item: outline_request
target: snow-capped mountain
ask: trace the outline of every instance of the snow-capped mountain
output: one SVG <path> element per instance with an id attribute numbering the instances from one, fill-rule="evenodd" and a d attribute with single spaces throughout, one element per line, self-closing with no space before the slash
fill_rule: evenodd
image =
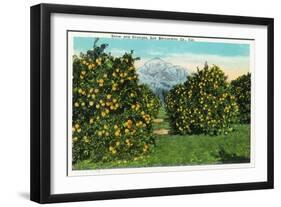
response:
<path id="1" fill-rule="evenodd" d="M 165 61 L 160 58 L 153 58 L 145 63 L 145 64 L 138 69 L 137 72 L 139 76 L 140 83 L 147 84 L 163 102 L 165 93 L 169 91 L 174 85 L 185 82 L 187 78 L 188 74 L 187 69 L 184 68 L 180 66 L 174 65 Z"/>

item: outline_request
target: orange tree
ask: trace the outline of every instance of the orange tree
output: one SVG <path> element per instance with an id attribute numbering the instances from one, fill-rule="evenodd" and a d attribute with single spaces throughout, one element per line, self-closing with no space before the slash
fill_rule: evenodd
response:
<path id="1" fill-rule="evenodd" d="M 202 70 L 197 69 L 197 72 L 188 77 L 187 81 L 183 84 L 177 85 L 170 90 L 166 98 L 166 108 L 169 118 L 171 127 L 175 133 L 184 134 L 197 134 L 201 133 L 213 135 L 222 134 L 226 134 L 233 130 L 231 124 L 236 121 L 238 112 L 239 109 L 234 96 L 230 92 L 229 83 L 225 82 L 227 78 L 219 67 L 214 65 L 215 66 L 210 67 L 206 64 Z"/>
<path id="2" fill-rule="evenodd" d="M 147 86 L 139 85 L 134 62 L 139 58 L 133 58 L 133 52 L 126 53 L 121 57 L 115 57 L 104 51 L 107 45 L 103 44 L 97 47 L 96 42 L 93 49 L 79 55 L 73 57 L 73 97 L 72 136 L 73 164 L 79 160 L 89 159 L 102 162 L 114 160 L 123 160 L 136 159 L 152 151 L 155 143 L 152 131 L 152 119 L 158 112 L 160 106 L 160 102 Z"/>
<path id="3" fill-rule="evenodd" d="M 231 82 L 231 90 L 232 94 L 236 97 L 239 108 L 239 122 L 241 123 L 248 124 L 250 123 L 250 119 L 251 113 L 250 115 L 251 109 L 251 75 L 252 74 L 248 73 L 245 75 L 239 76 L 238 78 L 232 81 Z"/>

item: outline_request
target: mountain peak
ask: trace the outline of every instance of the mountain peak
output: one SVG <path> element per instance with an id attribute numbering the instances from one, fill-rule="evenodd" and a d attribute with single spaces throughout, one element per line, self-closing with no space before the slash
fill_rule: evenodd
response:
<path id="1" fill-rule="evenodd" d="M 146 84 L 153 90 L 155 94 L 159 96 L 162 101 L 164 100 L 164 94 L 171 89 L 174 85 L 185 82 L 188 75 L 187 69 L 177 65 L 174 65 L 158 57 L 154 57 L 156 58 L 151 59 L 148 61 L 141 67 L 137 70 L 138 75 L 139 73 L 139 78 L 141 83 Z"/>
<path id="2" fill-rule="evenodd" d="M 158 57 L 154 57 L 156 58 L 153 58 L 149 60 L 146 62 L 145 63 L 143 66 L 144 67 L 154 67 L 156 65 L 164 65 L 168 64 L 167 62 L 162 59 Z"/>
<path id="3" fill-rule="evenodd" d="M 155 57 L 151 59 L 146 62 L 147 63 L 160 62 L 165 62 L 166 64 L 166 61 L 165 61 L 159 57 Z"/>

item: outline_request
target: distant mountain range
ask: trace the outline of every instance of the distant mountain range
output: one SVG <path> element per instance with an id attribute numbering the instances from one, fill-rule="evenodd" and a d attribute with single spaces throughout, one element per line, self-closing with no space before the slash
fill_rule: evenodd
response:
<path id="1" fill-rule="evenodd" d="M 165 61 L 160 58 L 153 58 L 145 63 L 145 64 L 138 69 L 137 72 L 139 76 L 140 83 L 145 84 L 147 84 L 153 91 L 163 102 L 164 100 L 164 96 L 174 85 L 185 82 L 187 78 L 188 74 L 187 69 L 177 65 L 174 65 Z"/>

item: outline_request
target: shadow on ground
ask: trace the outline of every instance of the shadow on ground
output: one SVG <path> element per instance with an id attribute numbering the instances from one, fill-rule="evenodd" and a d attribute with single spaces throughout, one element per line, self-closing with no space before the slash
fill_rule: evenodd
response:
<path id="1" fill-rule="evenodd" d="M 224 150 L 225 149 L 220 149 L 220 150 L 217 156 L 219 158 L 220 162 L 225 163 L 249 163 L 250 161 L 250 159 L 248 157 L 240 156 L 235 153 L 229 153 Z"/>

